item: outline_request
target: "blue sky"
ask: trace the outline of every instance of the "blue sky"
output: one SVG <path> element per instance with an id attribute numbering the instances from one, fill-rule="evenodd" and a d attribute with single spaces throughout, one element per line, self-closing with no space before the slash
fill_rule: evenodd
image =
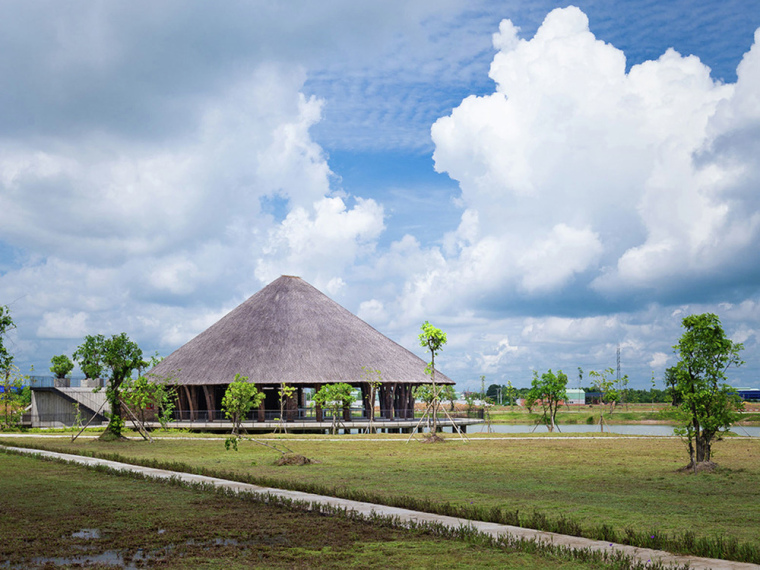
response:
<path id="1" fill-rule="evenodd" d="M 149 353 L 168 354 L 281 274 L 298 274 L 387 335 L 423 356 L 415 338 L 424 319 L 449 333 L 439 366 L 464 389 L 478 388 L 481 381 L 528 386 L 533 370 L 599 370 L 613 365 L 620 344 L 622 371 L 640 388 L 676 362 L 672 350 L 684 315 L 709 311 L 719 314 L 730 337 L 745 344 L 745 365 L 730 377 L 733 384 L 760 387 L 759 331 L 760 133 L 760 14 L 754 0 L 716 2 L 584 1 L 571 6 L 548 1 L 337 2 L 178 2 L 0 2 L 0 303 L 9 305 L 18 326 L 9 339 L 21 371 L 47 372 L 52 355 L 72 352 L 86 334 L 126 332 Z"/>

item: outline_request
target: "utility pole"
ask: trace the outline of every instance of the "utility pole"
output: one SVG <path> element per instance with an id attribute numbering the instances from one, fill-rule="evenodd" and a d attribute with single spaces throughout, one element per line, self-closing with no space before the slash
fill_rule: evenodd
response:
<path id="1" fill-rule="evenodd" d="M 619 384 L 621 377 L 621 352 L 620 345 L 618 342 L 616 355 L 617 369 L 617 380 L 618 384 Z"/>

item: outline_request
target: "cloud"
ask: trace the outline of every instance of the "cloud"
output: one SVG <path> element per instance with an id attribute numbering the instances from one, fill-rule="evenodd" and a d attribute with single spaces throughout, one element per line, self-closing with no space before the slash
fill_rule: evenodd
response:
<path id="1" fill-rule="evenodd" d="M 45 312 L 42 316 L 42 323 L 37 331 L 37 338 L 71 339 L 81 339 L 86 335 L 88 330 L 87 323 L 87 314 L 84 312 L 72 313 L 66 309 L 62 309 L 54 312 Z"/>
<path id="2" fill-rule="evenodd" d="M 756 95 L 760 77 L 760 47 L 756 44 L 740 63 L 737 84 L 716 83 L 701 60 L 669 50 L 659 58 L 627 68 L 624 53 L 594 36 L 582 11 L 572 7 L 551 11 L 531 39 L 519 38 L 519 29 L 506 19 L 492 39 L 497 50 L 489 75 L 496 85 L 493 94 L 466 97 L 448 116 L 440 118 L 432 127 L 435 167 L 459 182 L 464 210 L 460 229 L 447 237 L 441 259 L 433 266 L 422 266 L 407 281 L 404 303 L 428 311 L 461 303 L 508 306 L 515 311 L 532 310 L 534 299 L 591 303 L 623 302 L 632 308 L 642 299 L 672 302 L 673 297 L 696 301 L 724 291 L 723 283 L 755 282 L 760 253 L 755 246 L 760 235 L 760 202 L 756 192 L 760 171 L 751 149 L 760 148 L 760 102 Z"/>

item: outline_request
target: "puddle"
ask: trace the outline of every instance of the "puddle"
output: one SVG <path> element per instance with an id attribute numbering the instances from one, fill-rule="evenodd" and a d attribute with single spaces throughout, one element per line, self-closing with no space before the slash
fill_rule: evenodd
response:
<path id="1" fill-rule="evenodd" d="M 71 538 L 93 539 L 97 539 L 101 538 L 101 534 L 100 529 L 80 529 L 82 530 L 72 533 Z"/>
<path id="2" fill-rule="evenodd" d="M 139 548 L 131 557 L 123 551 L 110 550 L 100 553 L 84 554 L 67 557 L 41 557 L 35 558 L 30 561 L 34 567 L 67 566 L 82 567 L 84 568 L 97 565 L 106 566 L 128 570 L 135 570 L 149 566 L 151 562 L 162 559 L 175 550 L 176 545 L 171 544 L 161 548 L 147 552 Z M 187 540 L 184 544 L 188 546 L 199 546 L 208 549 L 215 546 L 249 546 L 257 541 L 241 541 L 230 538 L 217 538 L 210 541 L 203 541 Z M 101 538 L 101 533 L 99 529 L 82 529 L 70 535 L 72 538 L 97 539 Z M 27 566 L 11 566 L 7 564 L 0 564 L 0 568 L 9 568 L 16 569 L 27 568 Z M 159 529 L 157 534 L 164 534 L 167 530 Z M 274 537 L 274 542 L 280 542 L 279 537 Z M 83 547 L 89 549 L 95 546 Z"/>

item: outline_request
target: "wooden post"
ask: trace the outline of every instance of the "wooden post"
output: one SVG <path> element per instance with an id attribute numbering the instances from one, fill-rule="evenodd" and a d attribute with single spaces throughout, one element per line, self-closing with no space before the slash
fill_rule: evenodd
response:
<path id="1" fill-rule="evenodd" d="M 258 421 L 264 422 L 265 420 L 265 399 L 262 399 L 262 400 L 258 408 Z"/>
<path id="2" fill-rule="evenodd" d="M 190 389 L 189 385 L 183 385 L 188 406 L 189 413 L 189 417 L 190 421 L 195 420 L 195 405 Z"/>
<path id="3" fill-rule="evenodd" d="M 321 422 L 323 421 L 323 412 L 322 408 L 319 404 L 315 402 L 315 417 L 316 421 Z M 323 384 L 316 384 L 315 387 L 315 393 L 319 391 L 321 389 L 322 385 Z"/>
<path id="4" fill-rule="evenodd" d="M 207 410 L 207 417 L 208 421 L 213 421 L 215 413 L 214 406 L 215 408 L 213 393 L 212 389 L 206 385 L 202 385 L 205 397 Z"/>

